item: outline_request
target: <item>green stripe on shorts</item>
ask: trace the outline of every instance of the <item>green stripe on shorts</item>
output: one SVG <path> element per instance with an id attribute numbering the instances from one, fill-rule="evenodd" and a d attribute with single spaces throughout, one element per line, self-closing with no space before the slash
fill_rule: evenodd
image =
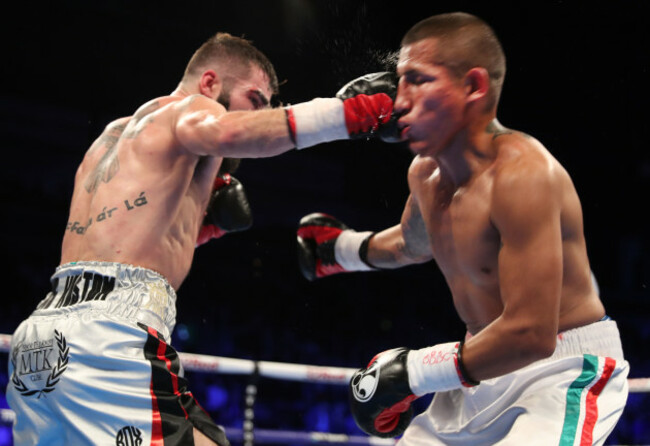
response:
<path id="1" fill-rule="evenodd" d="M 583 367 L 580 375 L 570 386 L 567 393 L 566 409 L 563 427 L 561 436 L 559 446 L 572 446 L 575 441 L 580 414 L 581 406 L 580 407 L 582 393 L 585 387 L 592 383 L 597 376 L 598 370 L 598 357 L 586 354 L 583 358 Z"/>

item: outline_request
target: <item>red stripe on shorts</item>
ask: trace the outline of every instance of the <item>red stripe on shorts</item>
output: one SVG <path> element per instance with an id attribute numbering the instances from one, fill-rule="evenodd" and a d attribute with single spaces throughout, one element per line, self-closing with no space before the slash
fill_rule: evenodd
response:
<path id="1" fill-rule="evenodd" d="M 165 363 L 167 370 L 169 371 L 172 382 L 172 387 L 174 395 L 180 397 L 181 395 L 178 388 L 178 375 L 172 371 L 172 364 L 166 353 L 168 345 L 163 340 L 158 337 L 159 345 L 158 344 L 157 358 Z M 155 329 L 149 328 L 150 332 L 155 336 L 159 336 L 158 335 Z M 181 404 L 186 420 L 188 417 L 187 411 Z"/>
<path id="2" fill-rule="evenodd" d="M 161 414 L 159 409 L 157 397 L 155 393 L 153 378 L 150 383 L 150 392 L 152 400 L 152 431 L 151 446 L 164 446 L 164 439 L 162 431 L 162 421 Z M 158 339 L 156 330 L 149 327 L 148 330 L 149 334 Z"/>
<path id="3" fill-rule="evenodd" d="M 615 368 L 616 362 L 613 358 L 606 357 L 602 374 L 600 378 L 590 389 L 586 397 L 585 410 L 585 418 L 582 430 L 580 446 L 590 446 L 593 442 L 593 432 L 598 416 L 598 412 L 597 401 L 598 397 L 611 377 Z"/>

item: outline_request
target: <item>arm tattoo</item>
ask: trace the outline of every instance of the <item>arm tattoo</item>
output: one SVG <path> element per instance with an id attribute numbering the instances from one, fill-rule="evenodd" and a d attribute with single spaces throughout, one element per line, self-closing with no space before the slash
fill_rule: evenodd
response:
<path id="1" fill-rule="evenodd" d="M 405 244 L 402 248 L 403 253 L 408 257 L 415 258 L 422 255 L 422 251 L 426 252 L 429 246 L 429 240 L 425 224 L 420 211 L 419 206 L 411 204 L 410 208 L 411 212 L 407 220 L 402 223 Z M 426 247 L 427 249 L 416 249 Z"/>
<path id="2" fill-rule="evenodd" d="M 117 143 L 122 136 L 132 139 L 138 136 L 146 126 L 154 121 L 150 114 L 160 107 L 159 101 L 153 101 L 140 108 L 128 122 L 122 122 L 116 125 L 111 126 L 99 139 L 90 150 L 96 150 L 103 146 L 107 149 L 95 168 L 84 184 L 85 189 L 89 193 L 94 193 L 102 181 L 108 183 L 115 175 L 119 170 L 119 163 L 115 149 Z M 128 130 L 125 130 L 128 124 Z"/>
<path id="3" fill-rule="evenodd" d="M 126 126 L 126 122 L 114 126 L 107 130 L 90 149 L 93 151 L 101 147 L 106 147 L 106 150 L 92 172 L 85 181 L 84 186 L 88 193 L 94 193 L 101 182 L 108 183 L 115 175 L 119 170 L 119 164 L 116 149 L 117 143 Z"/>
<path id="4" fill-rule="evenodd" d="M 133 117 L 133 122 L 128 130 L 124 134 L 125 138 L 133 139 L 137 137 L 146 127 L 154 121 L 154 118 L 150 115 L 160 107 L 159 101 L 154 101 L 150 103 L 145 105 L 138 110 Z"/>

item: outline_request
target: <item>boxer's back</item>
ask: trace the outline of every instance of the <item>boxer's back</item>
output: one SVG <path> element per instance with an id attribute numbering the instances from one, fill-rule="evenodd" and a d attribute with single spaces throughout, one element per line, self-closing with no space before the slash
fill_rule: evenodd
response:
<path id="1" fill-rule="evenodd" d="M 174 288 L 178 288 L 190 268 L 198 230 L 209 195 L 211 182 L 218 167 L 218 160 L 214 158 L 201 158 L 186 151 L 178 144 L 173 131 L 179 102 L 178 98 L 162 97 L 143 105 L 132 117 L 119 119 L 109 125 L 87 152 L 77 172 L 69 217 L 63 241 L 61 263 L 88 260 L 128 263 L 152 269 L 166 276 Z"/>

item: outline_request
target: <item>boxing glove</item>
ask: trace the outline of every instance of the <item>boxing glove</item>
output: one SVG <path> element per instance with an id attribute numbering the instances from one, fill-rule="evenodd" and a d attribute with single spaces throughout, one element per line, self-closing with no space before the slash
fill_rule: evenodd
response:
<path id="1" fill-rule="evenodd" d="M 393 72 L 378 72 L 364 75 L 348 83 L 337 92 L 336 97 L 345 101 L 358 95 L 371 95 L 379 93 L 385 93 L 394 101 L 397 94 L 397 90 L 398 76 Z M 393 111 L 388 120 L 384 120 L 380 126 L 377 126 L 376 134 L 382 141 L 391 143 L 400 142 L 401 140 L 397 123 L 399 116 Z"/>
<path id="2" fill-rule="evenodd" d="M 372 359 L 367 367 L 354 373 L 349 383 L 349 400 L 352 414 L 358 426 L 367 434 L 382 437 L 395 437 L 402 434 L 410 422 L 413 410 L 411 404 L 417 398 L 429 393 L 457 389 L 464 386 L 471 387 L 480 384 L 468 377 L 462 363 L 462 342 L 453 342 L 415 350 L 400 348 L 392 349 L 379 354 Z"/>
<path id="3" fill-rule="evenodd" d="M 321 213 L 311 213 L 300 220 L 297 232 L 298 252 L 298 261 L 301 272 L 309 281 L 319 278 L 343 272 L 372 270 L 377 269 L 367 263 L 366 257 L 368 243 L 374 232 L 357 232 L 350 229 L 339 220 L 329 215 Z"/>
<path id="4" fill-rule="evenodd" d="M 243 231 L 251 227 L 252 223 L 252 212 L 244 189 L 242 185 L 237 179 L 226 173 L 215 178 L 213 189 L 205 214 L 203 222 L 197 240 L 196 246 L 199 246 L 214 238 L 218 238 L 229 232 Z"/>
<path id="5" fill-rule="evenodd" d="M 307 102 L 285 107 L 289 134 L 296 147 L 300 149 L 339 139 L 366 138 L 377 136 L 382 127 L 390 123 L 393 112 L 393 100 L 390 95 L 384 92 L 386 81 L 377 82 L 382 88 L 377 87 L 377 91 L 373 91 L 371 80 L 366 79 L 353 81 L 355 87 L 349 86 L 344 87 L 345 91 L 340 91 L 342 97 L 328 98 L 317 98 Z M 353 94 L 355 88 L 364 93 L 358 94 Z"/>

